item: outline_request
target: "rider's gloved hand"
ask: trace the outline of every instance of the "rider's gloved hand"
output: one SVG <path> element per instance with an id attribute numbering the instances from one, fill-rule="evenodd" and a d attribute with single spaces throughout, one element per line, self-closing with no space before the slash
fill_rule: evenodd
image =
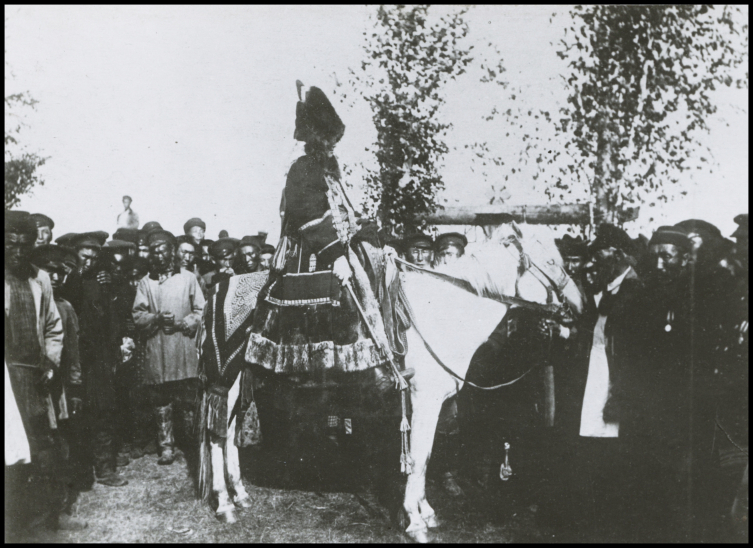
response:
<path id="1" fill-rule="evenodd" d="M 333 273 L 343 284 L 350 279 L 351 273 L 350 266 L 345 256 L 341 256 L 336 259 L 333 265 Z"/>

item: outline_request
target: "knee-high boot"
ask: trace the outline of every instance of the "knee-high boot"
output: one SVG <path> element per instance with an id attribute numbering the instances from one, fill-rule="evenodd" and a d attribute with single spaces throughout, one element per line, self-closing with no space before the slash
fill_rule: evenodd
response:
<path id="1" fill-rule="evenodd" d="M 160 457 L 157 464 L 165 465 L 172 464 L 175 458 L 174 453 L 173 418 L 173 411 L 172 404 L 156 408 L 156 417 L 158 433 L 158 442 L 160 450 Z"/>

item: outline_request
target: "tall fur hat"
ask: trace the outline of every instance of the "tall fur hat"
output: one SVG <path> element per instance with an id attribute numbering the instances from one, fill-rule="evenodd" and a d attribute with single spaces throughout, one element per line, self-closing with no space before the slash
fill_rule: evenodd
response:
<path id="1" fill-rule="evenodd" d="M 343 136 L 345 127 L 329 100 L 320 88 L 313 86 L 305 93 L 305 99 L 297 103 L 296 110 L 296 125 L 294 135 L 295 139 L 303 142 L 322 141 L 337 143 Z M 300 100 L 300 91 L 303 84 L 297 81 L 298 92 Z"/>

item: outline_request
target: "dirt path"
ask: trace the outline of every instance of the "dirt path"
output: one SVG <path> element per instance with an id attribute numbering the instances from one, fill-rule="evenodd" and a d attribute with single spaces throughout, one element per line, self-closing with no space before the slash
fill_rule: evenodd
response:
<path id="1" fill-rule="evenodd" d="M 97 485 L 89 492 L 80 494 L 75 514 L 87 521 L 90 527 L 80 532 L 35 532 L 27 542 L 76 542 L 219 543 L 254 542 L 403 543 L 408 541 L 388 519 L 385 511 L 368 492 L 327 492 L 259 487 L 243 479 L 254 501 L 253 507 L 238 512 L 238 522 L 230 526 L 219 523 L 207 506 L 195 498 L 194 484 L 188 473 L 185 459 L 181 455 L 172 466 L 157 466 L 157 456 L 145 456 L 122 469 L 123 476 L 130 481 L 126 487 L 114 488 Z M 428 494 L 443 525 L 433 534 L 436 542 L 526 542 L 547 540 L 536 530 L 531 510 L 515 511 L 498 497 L 480 501 L 483 491 L 458 499 L 451 499 L 437 486 L 430 482 Z"/>

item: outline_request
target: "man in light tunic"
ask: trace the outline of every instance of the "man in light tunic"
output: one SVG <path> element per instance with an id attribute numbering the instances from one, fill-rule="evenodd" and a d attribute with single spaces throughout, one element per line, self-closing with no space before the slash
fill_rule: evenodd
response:
<path id="1" fill-rule="evenodd" d="M 133 317 L 137 327 L 146 336 L 146 384 L 151 386 L 152 399 L 158 426 L 158 439 L 161 455 L 157 463 L 166 465 L 174 462 L 173 412 L 178 411 L 182 419 L 183 433 L 187 439 L 193 427 L 193 409 L 198 387 L 198 370 L 197 333 L 205 300 L 195 274 L 181 267 L 176 258 L 176 238 L 168 231 L 156 230 L 149 234 L 150 258 L 150 273 L 139 281 L 133 308 Z"/>

